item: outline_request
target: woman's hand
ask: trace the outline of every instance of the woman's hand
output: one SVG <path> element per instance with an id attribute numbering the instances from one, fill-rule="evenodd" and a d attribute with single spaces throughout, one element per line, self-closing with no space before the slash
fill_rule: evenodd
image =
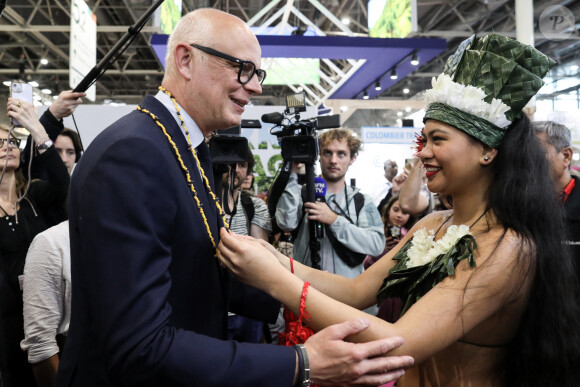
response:
<path id="1" fill-rule="evenodd" d="M 241 236 L 228 232 L 224 227 L 220 231 L 220 241 L 217 252 L 217 256 L 221 263 L 226 267 L 243 282 L 262 290 L 268 291 L 269 285 L 277 277 L 278 273 L 282 273 L 287 272 L 270 250 L 257 240 L 246 236 Z"/>
<path id="2" fill-rule="evenodd" d="M 8 116 L 18 121 L 20 125 L 29 131 L 35 143 L 39 144 L 49 139 L 49 137 L 41 123 L 40 123 L 36 109 L 32 104 L 15 98 L 8 98 L 7 106 Z"/>
<path id="3" fill-rule="evenodd" d="M 255 240 L 259 243 L 277 258 L 280 264 L 281 264 L 289 270 L 289 266 L 290 266 L 289 262 L 290 258 L 282 253 L 278 250 L 271 244 L 264 240 L 260 239 Z"/>

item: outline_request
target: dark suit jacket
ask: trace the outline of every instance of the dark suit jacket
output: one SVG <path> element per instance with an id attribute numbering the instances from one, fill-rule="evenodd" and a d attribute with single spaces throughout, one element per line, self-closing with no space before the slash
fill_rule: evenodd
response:
<path id="1" fill-rule="evenodd" d="M 155 386 L 290 386 L 295 368 L 295 353 L 293 348 L 222 341 L 226 336 L 228 310 L 254 318 L 275 320 L 279 304 L 261 294 L 230 279 L 215 257 L 207 231 L 181 169 L 165 135 L 148 114 L 135 111 L 117 121 L 96 138 L 84 154 L 73 175 L 69 199 L 72 273 L 72 312 L 71 323 L 57 381 L 58 386 L 150 385 Z M 215 205 L 207 196 L 194 160 L 179 126 L 159 101 L 149 95 L 141 106 L 155 114 L 171 136 L 188 168 L 217 244 L 219 223 Z M 204 172 L 211 175 L 211 167 Z"/>

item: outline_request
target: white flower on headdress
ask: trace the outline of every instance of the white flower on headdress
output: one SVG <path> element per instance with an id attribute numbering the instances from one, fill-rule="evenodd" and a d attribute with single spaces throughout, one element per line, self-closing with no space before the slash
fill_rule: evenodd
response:
<path id="1" fill-rule="evenodd" d="M 507 127 L 511 122 L 506 118 L 505 113 L 511 108 L 498 99 L 493 98 L 490 104 L 484 100 L 486 96 L 483 90 L 470 85 L 464 85 L 454 82 L 449 75 L 442 73 L 436 78 L 432 78 L 432 89 L 425 91 L 425 100 L 427 105 L 437 102 L 442 103 L 471 114 L 486 120 L 501 128 Z"/>
<path id="2" fill-rule="evenodd" d="M 472 235 L 467 225 L 451 225 L 447 230 L 444 236 L 435 242 L 433 229 L 428 234 L 423 227 L 415 233 L 411 241 L 411 247 L 407 250 L 407 255 L 409 259 L 406 264 L 408 268 L 424 265 L 431 262 L 437 257 L 448 252 L 457 242 L 461 238 L 466 235 Z"/>

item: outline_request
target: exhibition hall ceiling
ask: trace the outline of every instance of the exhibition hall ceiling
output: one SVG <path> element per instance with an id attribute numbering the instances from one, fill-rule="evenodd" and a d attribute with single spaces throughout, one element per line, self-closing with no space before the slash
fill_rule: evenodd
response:
<path id="1" fill-rule="evenodd" d="M 40 89 L 50 89 L 53 94 L 68 89 L 71 0 L 8 0 L 0 21 L 0 80 L 7 81 L 21 77 L 38 82 Z M 418 31 L 409 36 L 419 39 L 432 39 L 443 44 L 437 55 L 409 70 L 407 75 L 389 83 L 379 91 L 372 90 L 372 99 L 416 99 L 431 82 L 431 78 L 442 71 L 445 59 L 461 41 L 474 33 L 495 32 L 515 37 L 515 1 L 487 0 L 417 0 Z M 276 26 L 283 20 L 299 30 L 308 25 L 315 26 L 327 37 L 368 37 L 368 0 L 288 0 L 280 1 L 258 0 L 183 0 L 183 13 L 202 7 L 214 7 L 236 15 L 255 26 L 265 25 Z M 146 93 L 153 93 L 162 80 L 163 68 L 151 44 L 152 36 L 161 32 L 149 21 L 133 42 L 113 66 L 97 81 L 96 102 L 138 103 Z M 559 62 L 559 67 L 552 72 L 552 79 L 577 76 L 580 62 L 580 40 L 578 30 L 580 19 L 580 1 L 557 1 L 533 0 L 535 27 L 535 46 Z M 132 24 L 140 18 L 152 4 L 152 0 L 85 0 L 97 17 L 97 61 L 104 57 Z M 340 77 L 356 74 L 356 61 L 343 58 L 321 58 L 320 68 L 323 78 L 330 86 L 323 90 L 326 85 L 305 85 L 318 95 L 311 99 L 314 103 L 322 101 L 338 90 L 337 85 L 347 84 L 349 80 Z M 575 18 L 575 31 L 565 39 L 546 38 L 537 22 L 545 9 L 553 5 L 564 6 Z M 281 85 L 264 85 L 262 95 L 253 99 L 254 105 L 284 105 L 284 95 L 295 92 L 299 85 L 289 83 Z M 567 87 L 566 92 L 580 88 L 576 82 Z M 362 98 L 362 93 L 357 96 L 348 94 L 352 98 Z M 383 75 L 391 70 L 385 65 Z M 9 89 L 5 87 L 2 95 L 7 95 Z M 361 90 L 370 85 L 360 85 Z M 45 65 L 40 59 L 48 60 Z M 343 21 L 347 16 L 350 22 Z"/>

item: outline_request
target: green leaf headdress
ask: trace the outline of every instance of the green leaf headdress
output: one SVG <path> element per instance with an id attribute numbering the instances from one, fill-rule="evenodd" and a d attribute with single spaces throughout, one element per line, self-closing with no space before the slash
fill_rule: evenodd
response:
<path id="1" fill-rule="evenodd" d="M 556 62 L 534 48 L 497 34 L 492 33 L 481 37 L 474 35 L 462 42 L 455 53 L 448 59 L 443 73 L 432 81 L 433 88 L 426 91 L 425 96 L 427 109 L 424 120 L 434 119 L 453 126 L 471 135 L 490 147 L 495 148 L 499 147 L 508 126 L 516 119 L 520 117 L 521 110 L 543 85 L 542 78 Z"/>

